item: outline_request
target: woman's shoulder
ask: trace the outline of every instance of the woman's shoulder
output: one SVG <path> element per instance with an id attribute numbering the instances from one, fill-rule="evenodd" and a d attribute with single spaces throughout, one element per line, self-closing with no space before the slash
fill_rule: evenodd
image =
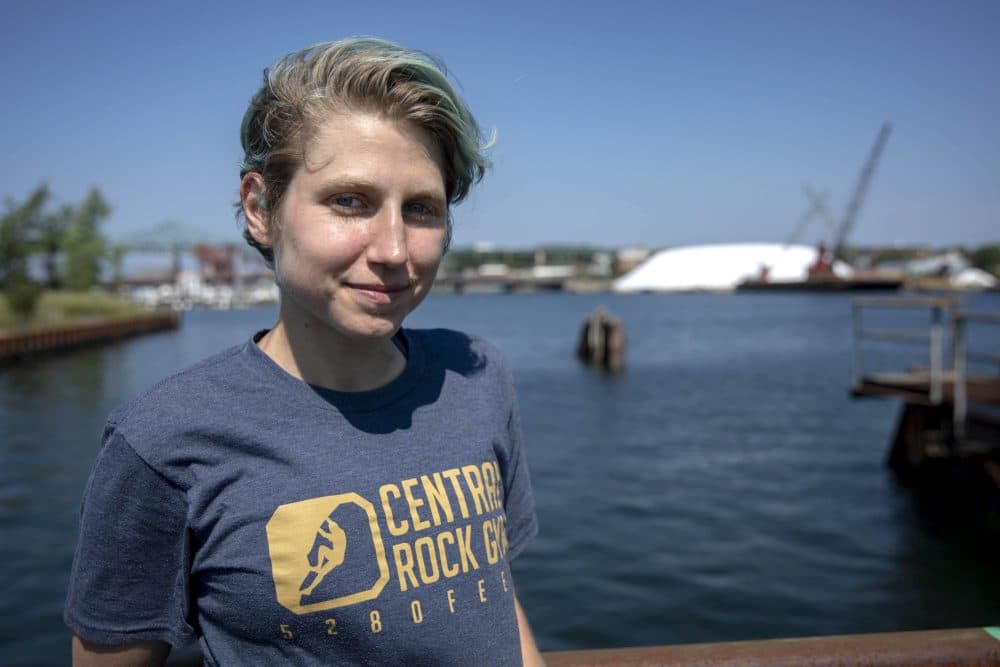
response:
<path id="1" fill-rule="evenodd" d="M 436 378 L 435 386 L 439 383 L 448 389 L 441 394 L 449 396 L 467 407 L 472 397 L 478 397 L 501 410 L 513 403 L 515 394 L 513 378 L 500 348 L 485 339 L 464 332 L 447 329 L 406 330 L 408 339 L 420 354 L 424 355 L 429 373 L 427 377 Z"/>
<path id="2" fill-rule="evenodd" d="M 167 420 L 214 408 L 217 402 L 223 400 L 240 381 L 246 382 L 245 373 L 248 355 L 246 343 L 228 348 L 164 378 L 153 385 L 122 403 L 109 414 L 108 423 L 113 426 L 122 426 L 139 421 L 143 422 Z"/>
<path id="3" fill-rule="evenodd" d="M 405 333 L 409 341 L 415 344 L 436 362 L 444 365 L 446 369 L 457 371 L 464 375 L 468 375 L 491 370 L 505 372 L 506 364 L 503 354 L 496 345 L 478 336 L 457 330 L 440 328 L 430 329 L 406 329 Z"/>
<path id="4" fill-rule="evenodd" d="M 261 383 L 254 369 L 254 361 L 246 343 L 229 348 L 167 377 L 120 405 L 109 414 L 103 438 L 104 445 L 113 442 L 124 443 L 149 467 L 183 489 L 187 484 L 186 463 L 205 453 L 204 445 L 221 435 L 229 434 L 240 425 L 240 416 L 249 403 L 248 394 Z"/>

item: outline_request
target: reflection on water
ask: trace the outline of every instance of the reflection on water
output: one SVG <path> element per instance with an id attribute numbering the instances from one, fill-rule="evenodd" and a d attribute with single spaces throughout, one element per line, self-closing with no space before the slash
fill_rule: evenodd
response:
<path id="1" fill-rule="evenodd" d="M 776 295 L 580 296 L 431 296 L 409 324 L 461 328 L 494 340 L 508 356 L 517 381 L 542 533 L 514 565 L 519 590 L 543 648 L 597 647 L 984 625 L 1000 618 L 1000 572 L 972 542 L 930 530 L 882 464 L 897 411 L 891 400 L 849 400 L 850 315 L 848 298 L 837 296 Z M 61 623 L 61 609 L 74 543 L 79 500 L 108 410 L 163 377 L 272 323 L 273 310 L 189 313 L 181 329 L 23 365 L 0 373 L 0 564 L 7 575 L 0 614 L 19 622 L 0 625 L 0 646 L 6 664 L 66 664 L 69 638 Z M 577 364 L 572 353 L 585 314 L 601 303 L 624 320 L 629 343 L 627 373 L 611 378 Z M 921 353 L 875 347 L 867 352 L 872 364 L 904 365 Z M 996 312 L 1000 298 L 985 295 L 976 304 Z"/>

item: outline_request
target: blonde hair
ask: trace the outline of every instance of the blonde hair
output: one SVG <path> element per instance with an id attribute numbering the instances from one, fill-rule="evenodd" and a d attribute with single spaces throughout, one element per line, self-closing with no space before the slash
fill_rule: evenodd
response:
<path id="1" fill-rule="evenodd" d="M 315 45 L 284 57 L 264 71 L 264 83 L 251 100 L 241 124 L 241 141 L 244 153 L 240 175 L 257 171 L 264 181 L 264 209 L 275 214 L 295 172 L 305 158 L 305 147 L 329 112 L 372 111 L 394 119 L 411 121 L 428 132 L 439 146 L 443 160 L 445 190 L 449 205 L 464 200 L 472 185 L 481 180 L 490 163 L 484 152 L 492 143 L 492 137 L 485 138 L 470 111 L 448 80 L 444 65 L 423 52 L 408 49 L 391 42 L 374 38 L 352 38 Z M 250 234 L 243 219 L 244 238 L 272 264 L 272 249 L 258 243 Z M 242 219 L 242 207 L 238 207 L 237 216 Z M 450 239 L 451 219 L 449 214 L 448 233 Z"/>

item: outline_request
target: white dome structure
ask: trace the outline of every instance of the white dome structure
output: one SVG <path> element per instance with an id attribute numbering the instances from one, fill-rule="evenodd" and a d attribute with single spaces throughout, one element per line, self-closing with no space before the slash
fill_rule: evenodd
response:
<path id="1" fill-rule="evenodd" d="M 673 291 L 725 291 L 735 289 L 743 280 L 760 278 L 762 267 L 767 268 L 769 282 L 773 283 L 801 281 L 806 279 L 809 266 L 815 262 L 818 250 L 812 246 L 759 243 L 721 244 L 680 247 L 660 251 L 614 282 L 614 290 L 620 292 Z M 850 277 L 852 271 L 846 263 L 836 261 L 832 270 L 839 277 Z"/>
<path id="2" fill-rule="evenodd" d="M 950 281 L 953 286 L 965 289 L 989 289 L 996 288 L 998 284 L 997 278 L 988 273 L 975 267 L 971 267 L 963 270 L 951 277 Z"/>

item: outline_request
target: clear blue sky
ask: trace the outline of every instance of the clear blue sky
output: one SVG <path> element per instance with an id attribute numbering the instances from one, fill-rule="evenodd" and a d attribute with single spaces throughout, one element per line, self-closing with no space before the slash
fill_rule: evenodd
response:
<path id="1" fill-rule="evenodd" d="M 282 54 L 315 42 L 362 34 L 383 36 L 443 57 L 483 125 L 498 129 L 494 170 L 471 200 L 457 209 L 455 243 L 491 242 L 506 246 L 575 242 L 614 246 L 785 240 L 807 203 L 799 188 L 805 181 L 830 192 L 833 212 L 840 216 L 880 124 L 888 118 L 895 126 L 852 240 L 856 243 L 978 244 L 1000 238 L 1000 2 L 627 2 L 506 3 L 366 2 L 261 3 L 253 2 L 37 2 L 5 4 L 0 55 L 6 78 L 0 115 L 0 196 L 20 198 L 44 180 L 62 201 L 79 200 L 90 186 L 100 186 L 115 209 L 105 231 L 119 237 L 170 218 L 204 229 L 211 237 L 238 237 L 231 206 L 238 188 L 239 121 L 264 67 Z M 804 240 L 821 236 L 818 220 Z"/>

